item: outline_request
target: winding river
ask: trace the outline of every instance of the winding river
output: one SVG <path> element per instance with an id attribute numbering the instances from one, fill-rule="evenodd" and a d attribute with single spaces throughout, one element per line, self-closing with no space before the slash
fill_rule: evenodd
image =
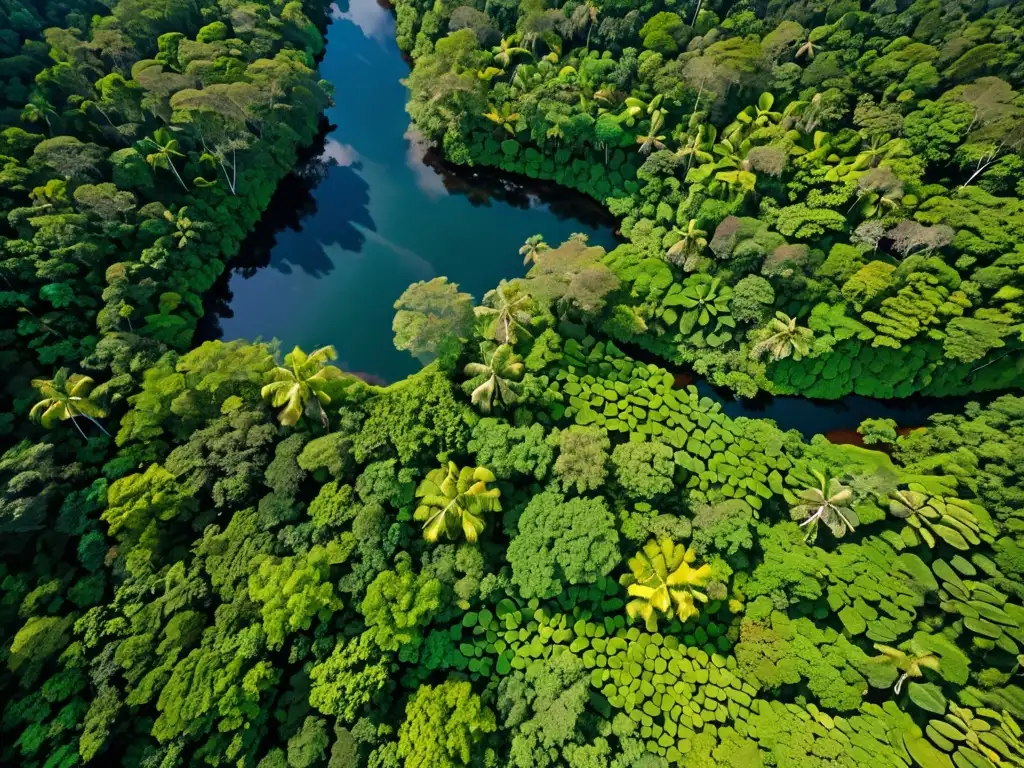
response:
<path id="1" fill-rule="evenodd" d="M 518 248 L 528 236 L 538 233 L 555 245 L 576 231 L 588 234 L 591 243 L 611 248 L 617 243 L 614 220 L 592 200 L 547 184 L 449 165 L 408 130 L 407 91 L 400 81 L 410 70 L 395 43 L 393 14 L 374 0 L 352 0 L 345 11 L 335 5 L 320 74 L 335 85 L 335 106 L 328 111 L 321 141 L 280 186 L 265 217 L 209 300 L 199 339 L 218 338 L 279 339 L 286 350 L 297 344 L 308 350 L 330 343 L 338 349 L 340 367 L 379 382 L 394 382 L 419 368 L 415 358 L 394 348 L 392 338 L 393 303 L 410 283 L 444 275 L 478 299 L 501 280 L 525 274 Z M 890 417 L 903 426 L 922 426 L 932 412 L 961 412 L 966 398 L 878 401 L 852 396 L 833 403 L 786 396 L 739 401 L 713 392 L 706 383 L 697 383 L 702 392 L 720 398 L 728 415 L 772 418 L 782 427 L 808 434 L 851 431 L 866 417 Z"/>

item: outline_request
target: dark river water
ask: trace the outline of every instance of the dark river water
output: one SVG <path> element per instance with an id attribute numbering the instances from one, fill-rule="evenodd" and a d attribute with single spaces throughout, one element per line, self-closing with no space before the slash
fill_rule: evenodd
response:
<path id="1" fill-rule="evenodd" d="M 611 248 L 616 244 L 615 223 L 593 200 L 530 179 L 511 179 L 491 171 L 452 167 L 408 131 L 407 91 L 400 81 L 410 70 L 395 44 L 393 14 L 374 0 L 351 0 L 347 10 L 334 9 L 320 74 L 334 84 L 336 106 L 327 111 L 322 137 L 279 188 L 263 220 L 247 241 L 231 271 L 209 298 L 199 338 L 279 339 L 285 352 L 296 344 L 307 350 L 331 343 L 337 348 L 340 368 L 390 383 L 418 370 L 420 362 L 393 347 L 393 303 L 410 283 L 444 275 L 478 299 L 501 280 L 525 274 L 518 248 L 528 236 L 539 233 L 554 246 L 576 231 L 588 234 L 591 243 Z M 795 428 L 807 435 L 854 429 L 866 417 L 891 417 L 904 426 L 923 426 L 931 413 L 961 411 L 966 399 L 922 399 L 885 402 L 852 396 L 833 403 L 784 396 L 745 401 L 721 397 L 728 415 L 772 418 L 784 429 Z M 706 383 L 697 383 L 704 394 L 716 395 Z"/>
<path id="2" fill-rule="evenodd" d="M 444 275 L 478 300 L 501 280 L 526 274 L 518 249 L 529 236 L 539 233 L 554 246 L 575 232 L 587 233 L 592 244 L 615 247 L 614 222 L 594 201 L 541 184 L 507 181 L 488 173 L 447 167 L 408 132 L 407 91 L 399 80 L 410 72 L 395 43 L 393 15 L 373 0 L 352 0 L 347 12 L 335 10 L 320 74 L 334 84 L 336 105 L 325 114 L 332 126 L 320 153 L 281 186 L 260 229 L 250 239 L 227 286 L 229 294 L 214 305 L 223 338 L 278 338 L 286 350 L 297 344 L 307 349 L 333 343 L 339 354 L 338 366 L 393 382 L 419 369 L 419 361 L 393 347 L 393 303 L 410 283 Z"/>

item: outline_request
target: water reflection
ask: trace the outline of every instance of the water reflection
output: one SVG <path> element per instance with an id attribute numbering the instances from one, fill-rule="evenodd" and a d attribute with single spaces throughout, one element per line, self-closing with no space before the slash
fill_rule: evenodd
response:
<path id="1" fill-rule="evenodd" d="M 532 180 L 512 181 L 490 172 L 452 167 L 410 130 L 405 107 L 408 94 L 401 81 L 409 71 L 394 42 L 392 13 L 372 0 L 354 0 L 349 6 L 334 6 L 321 73 L 334 84 L 336 105 L 326 113 L 331 126 L 279 189 L 258 229 L 242 248 L 231 277 L 223 280 L 207 304 L 210 313 L 202 328 L 202 337 L 280 338 L 284 347 L 336 345 L 341 366 L 394 381 L 418 369 L 417 361 L 392 346 L 393 303 L 410 283 L 444 274 L 478 299 L 502 279 L 524 274 L 518 249 L 526 238 L 539 232 L 551 243 L 561 242 L 574 232 L 584 232 L 593 243 L 611 248 L 616 243 L 613 220 L 590 200 Z"/>

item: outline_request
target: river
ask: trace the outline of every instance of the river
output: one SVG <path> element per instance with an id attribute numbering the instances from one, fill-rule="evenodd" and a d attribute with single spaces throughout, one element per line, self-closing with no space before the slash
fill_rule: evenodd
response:
<path id="1" fill-rule="evenodd" d="M 285 351 L 297 344 L 307 350 L 331 343 L 337 348 L 340 367 L 379 382 L 394 382 L 418 370 L 418 360 L 392 346 L 393 303 L 410 283 L 444 275 L 478 299 L 502 279 L 525 274 L 518 248 L 528 236 L 539 233 L 554 246 L 576 231 L 588 234 L 590 242 L 610 249 L 616 244 L 615 223 L 593 200 L 548 184 L 504 177 L 492 171 L 452 167 L 408 131 L 407 91 L 401 80 L 410 71 L 394 40 L 394 20 L 391 11 L 374 0 L 351 0 L 347 11 L 334 7 L 320 74 L 335 85 L 335 106 L 328 110 L 322 140 L 280 186 L 265 217 L 247 241 L 229 273 L 210 297 L 198 338 L 279 339 Z M 933 412 L 960 412 L 968 398 L 918 399 L 886 402 L 851 396 L 835 402 L 786 397 L 735 400 L 698 381 L 702 393 L 719 396 L 728 415 L 773 418 L 783 429 L 797 429 L 805 435 L 852 430 L 866 417 L 890 417 L 903 426 L 922 426 Z"/>

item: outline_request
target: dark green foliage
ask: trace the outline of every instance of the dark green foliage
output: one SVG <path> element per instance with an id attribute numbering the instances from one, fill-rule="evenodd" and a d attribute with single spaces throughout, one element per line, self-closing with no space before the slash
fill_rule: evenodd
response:
<path id="1" fill-rule="evenodd" d="M 276 364 L 272 345 L 212 341 L 189 350 L 206 295 L 315 130 L 331 88 L 316 75 L 326 3 L 16 0 L 0 4 L 0 356 L 7 376 L 0 388 L 0 763 L 35 768 L 76 765 L 621 768 L 795 766 L 960 768 L 1020 762 L 1024 628 L 1024 399 L 1008 395 L 908 431 L 888 420 L 866 419 L 859 430 L 870 449 L 782 432 L 770 421 L 727 417 L 722 403 L 649 360 L 655 355 L 750 398 L 760 391 L 836 399 L 850 392 L 884 398 L 976 392 L 1019 384 L 1023 292 L 1020 3 L 704 3 L 698 8 L 614 2 L 439 4 L 398 0 L 397 41 L 412 56 L 409 114 L 450 159 L 551 180 L 593 196 L 620 218 L 624 243 L 607 253 L 576 238 L 545 250 L 531 237 L 531 271 L 473 302 L 442 278 L 413 287 L 399 300 L 398 345 L 437 362 L 387 388 L 325 373 L 319 419 L 285 418 L 260 398 Z M 462 542 L 424 539 L 421 516 L 487 493 L 504 511 Z M 41 396 L 65 408 L 79 383 L 90 377 L 74 420 L 26 418 Z"/>

